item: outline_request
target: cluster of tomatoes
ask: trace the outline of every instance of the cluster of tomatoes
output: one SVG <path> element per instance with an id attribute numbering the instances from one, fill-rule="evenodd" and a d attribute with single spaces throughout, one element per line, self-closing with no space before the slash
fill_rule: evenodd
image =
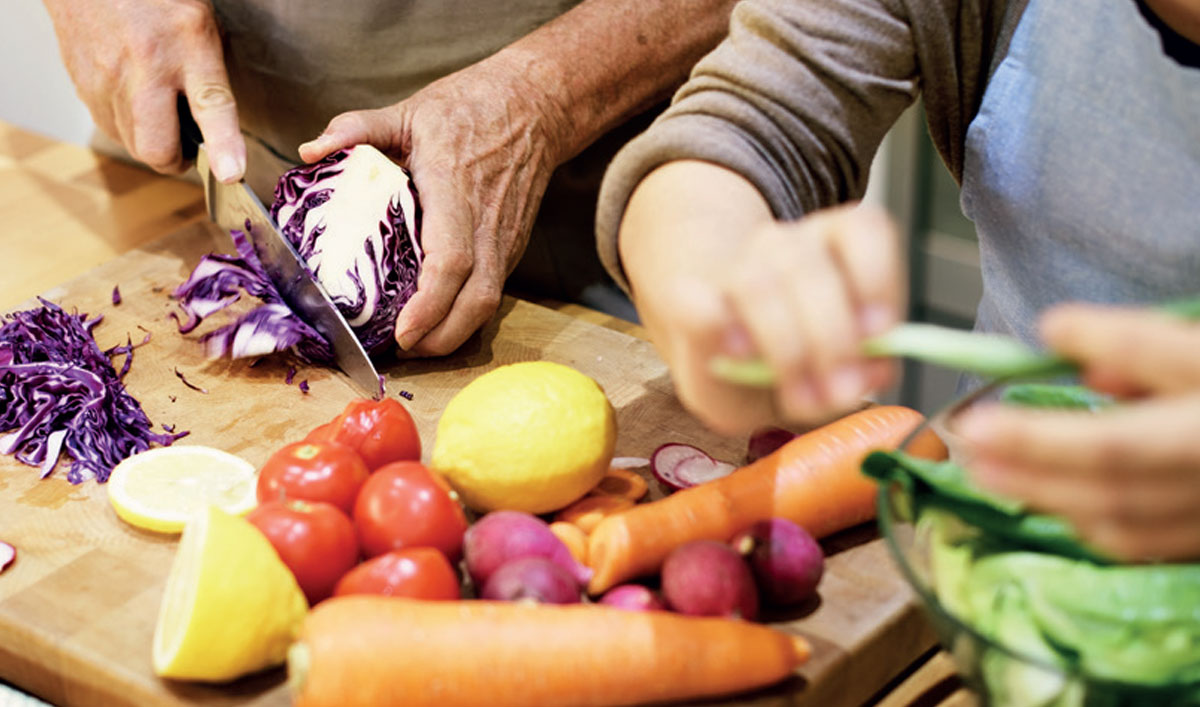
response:
<path id="1" fill-rule="evenodd" d="M 269 539 L 312 605 L 332 595 L 371 593 L 430 599 L 457 599 L 461 584 L 454 568 L 460 559 L 468 522 L 454 493 L 444 479 L 420 463 L 421 447 L 419 435 L 410 413 L 398 401 L 388 398 L 380 401 L 354 399 L 335 419 L 312 430 L 303 440 L 281 447 L 263 465 L 257 483 L 258 506 L 247 518 Z"/>

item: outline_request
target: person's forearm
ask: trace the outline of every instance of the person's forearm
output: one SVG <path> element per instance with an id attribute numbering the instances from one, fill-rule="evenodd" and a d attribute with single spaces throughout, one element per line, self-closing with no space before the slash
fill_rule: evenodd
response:
<path id="1" fill-rule="evenodd" d="M 692 66 L 727 34 L 733 0 L 588 0 L 497 53 L 491 60 L 507 62 L 543 94 L 559 163 L 568 160 L 606 132 L 667 96 L 685 80 Z"/>
<path id="2" fill-rule="evenodd" d="M 728 268 L 745 246 L 747 236 L 759 226 L 772 220 L 772 215 L 764 199 L 748 180 L 735 172 L 710 163 L 695 161 L 679 161 L 666 164 L 648 175 L 634 191 L 619 230 L 619 252 L 643 321 L 660 347 L 669 343 L 656 336 L 660 317 L 672 317 L 672 303 L 677 301 L 680 275 L 710 283 L 728 274 Z"/>

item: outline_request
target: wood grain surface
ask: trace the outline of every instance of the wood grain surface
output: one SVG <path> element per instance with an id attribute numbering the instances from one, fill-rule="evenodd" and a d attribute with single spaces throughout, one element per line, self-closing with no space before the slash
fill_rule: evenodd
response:
<path id="1" fill-rule="evenodd" d="M 176 538 L 140 531 L 119 521 L 107 503 L 104 487 L 91 482 L 72 487 L 61 468 L 49 479 L 39 481 L 35 470 L 7 457 L 0 458 L 0 538 L 19 547 L 19 560 L 0 577 L 0 678 L 56 704 L 105 705 L 227 704 L 288 704 L 279 669 L 222 687 L 160 681 L 150 670 L 150 642 Z M 105 250 L 120 251 L 125 232 L 103 211 L 96 225 L 83 218 L 72 227 L 46 217 L 60 242 L 74 242 L 72 229 L 86 232 L 71 267 L 83 274 L 58 286 L 44 286 L 30 267 L 26 297 L 37 291 L 66 307 L 106 317 L 94 332 L 102 347 L 142 336 L 143 327 L 151 333 L 151 343 L 137 349 L 127 384 L 153 422 L 191 431 L 181 444 L 209 444 L 239 454 L 258 466 L 272 450 L 336 414 L 356 393 L 337 372 L 300 365 L 295 381 L 309 380 L 310 394 L 284 382 L 290 361 L 206 362 L 195 339 L 179 335 L 168 315 L 174 306 L 167 295 L 202 255 L 224 241 L 196 212 L 195 193 L 140 184 L 151 203 L 130 222 L 148 223 L 166 213 L 184 228 L 113 258 Z M 618 410 L 618 456 L 647 456 L 662 441 L 691 442 L 728 461 L 740 461 L 746 440 L 716 437 L 683 411 L 674 397 L 665 366 L 645 340 L 525 301 L 506 297 L 499 317 L 452 356 L 442 359 L 382 362 L 390 396 L 406 390 L 427 451 L 431 445 L 438 415 L 452 395 L 475 376 L 500 364 L 525 360 L 551 360 L 570 365 L 596 378 Z M 803 634 L 814 643 L 814 656 L 796 679 L 762 692 L 712 704 L 745 705 L 858 705 L 868 701 L 933 645 L 934 637 L 872 527 L 864 526 L 828 540 L 828 569 L 817 600 L 793 615 L 767 617 L 782 629 Z M 85 198 L 93 178 L 77 156 L 79 173 L 44 190 L 28 189 L 26 200 Z M 175 374 L 176 368 L 208 393 L 187 389 Z M 111 288 L 119 286 L 124 297 L 119 307 L 111 303 Z M 0 168 L 0 188 L 15 181 Z M 19 201 L 6 200 L 0 208 L 20 209 Z M 101 158 L 102 170 L 120 173 Z M 31 305 L 10 301 L 6 309 Z"/>

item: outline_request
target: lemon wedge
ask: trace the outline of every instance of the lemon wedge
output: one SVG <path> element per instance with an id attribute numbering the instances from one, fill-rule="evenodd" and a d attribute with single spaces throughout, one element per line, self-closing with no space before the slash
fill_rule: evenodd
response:
<path id="1" fill-rule="evenodd" d="M 247 520 L 209 506 L 186 524 L 170 571 L 153 638 L 153 669 L 160 677 L 222 683 L 284 662 L 290 643 L 299 630 L 309 606 L 294 577 L 263 534 Z"/>
<path id="2" fill-rule="evenodd" d="M 439 419 L 430 466 L 449 481 L 469 508 L 482 512 L 504 509 L 540 514 L 563 508 L 592 490 L 607 471 L 614 452 L 617 431 L 614 411 L 602 388 L 592 378 L 568 366 L 545 361 L 515 363 L 494 369 L 472 380 L 450 400 Z"/>
<path id="3" fill-rule="evenodd" d="M 115 467 L 107 483 L 109 499 L 118 516 L 130 524 L 146 529 L 166 533 L 179 533 L 190 516 L 212 504 L 234 515 L 243 515 L 256 507 L 256 471 L 253 465 L 237 456 L 216 448 L 196 445 L 177 445 L 148 450 L 126 458 Z"/>

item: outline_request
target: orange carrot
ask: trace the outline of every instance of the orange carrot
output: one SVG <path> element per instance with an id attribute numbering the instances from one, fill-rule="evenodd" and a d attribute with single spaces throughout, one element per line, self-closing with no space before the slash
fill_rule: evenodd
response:
<path id="1" fill-rule="evenodd" d="M 636 504 L 633 500 L 620 496 L 598 495 L 585 497 L 558 512 L 555 517 L 555 521 L 570 523 L 577 526 L 585 533 L 589 533 L 607 516 L 632 508 Z"/>
<path id="2" fill-rule="evenodd" d="M 587 539 L 587 534 L 576 525 L 563 521 L 557 521 L 550 524 L 549 528 L 566 546 L 575 560 L 581 564 L 586 565 Z"/>
<path id="3" fill-rule="evenodd" d="M 809 656 L 806 640 L 762 625 L 733 619 L 685 616 L 666 612 L 632 612 L 593 604 L 545 605 L 483 601 L 442 602 L 360 595 L 335 598 L 321 603 L 307 617 L 298 642 L 289 653 L 289 678 L 295 707 L 403 705 L 451 707 L 485 704 L 495 707 L 574 707 L 594 705 L 625 705 L 730 694 L 779 682 Z"/>
<path id="4" fill-rule="evenodd" d="M 777 517 L 789 518 L 819 538 L 874 518 L 877 485 L 860 471 L 861 461 L 871 449 L 896 447 L 924 418 L 919 412 L 901 406 L 879 406 L 859 411 L 791 440 L 771 454 L 724 477 L 673 494 L 608 517 L 590 532 L 588 560 L 595 573 L 587 591 L 596 595 L 626 579 L 656 572 L 671 550 L 688 541 L 702 539 L 725 541 L 757 521 Z M 925 454 L 939 454 L 932 444 L 922 444 Z"/>
<path id="5" fill-rule="evenodd" d="M 624 497 L 636 502 L 646 495 L 648 488 L 647 481 L 634 470 L 613 467 L 603 476 L 598 484 L 590 491 L 588 495 L 608 495 Z"/>

